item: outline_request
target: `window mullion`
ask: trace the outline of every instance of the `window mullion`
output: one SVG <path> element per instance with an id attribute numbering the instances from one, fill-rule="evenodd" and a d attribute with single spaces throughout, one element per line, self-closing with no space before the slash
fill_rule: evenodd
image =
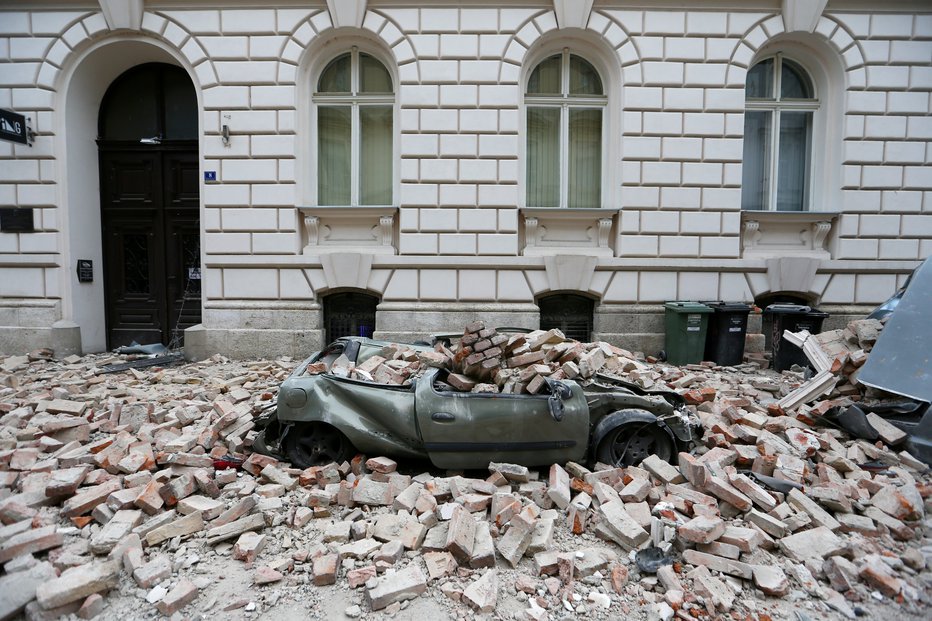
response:
<path id="1" fill-rule="evenodd" d="M 779 158 L 780 146 L 779 142 L 780 136 L 780 110 L 776 109 L 772 114 L 771 143 L 771 167 L 769 210 L 773 211 L 777 211 L 778 174 L 779 176 Z"/>
<path id="2" fill-rule="evenodd" d="M 569 106 L 564 104 L 561 110 L 560 133 L 560 167 L 561 172 L 560 191 L 560 207 L 568 207 L 569 183 L 569 127 Z"/>

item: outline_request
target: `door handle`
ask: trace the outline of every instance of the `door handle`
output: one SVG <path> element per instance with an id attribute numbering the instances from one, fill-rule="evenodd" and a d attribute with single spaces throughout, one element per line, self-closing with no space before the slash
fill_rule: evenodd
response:
<path id="1" fill-rule="evenodd" d="M 431 415 L 432 420 L 438 422 L 452 422 L 455 420 L 455 416 L 453 414 L 445 412 L 436 412 Z"/>

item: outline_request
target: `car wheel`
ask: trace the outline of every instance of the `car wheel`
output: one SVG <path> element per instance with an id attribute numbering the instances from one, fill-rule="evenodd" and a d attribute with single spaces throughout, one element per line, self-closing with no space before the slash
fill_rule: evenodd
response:
<path id="1" fill-rule="evenodd" d="M 596 456 L 598 461 L 616 467 L 636 466 L 647 457 L 651 455 L 656 455 L 665 461 L 669 461 L 673 455 L 673 442 L 667 433 L 655 423 L 648 423 L 637 421 L 632 421 L 618 426 L 608 432 L 597 447 Z"/>
<path id="2" fill-rule="evenodd" d="M 348 439 L 337 429 L 329 425 L 318 423 L 299 425 L 290 430 L 284 441 L 285 454 L 293 466 L 301 468 L 325 465 L 331 463 L 341 463 L 351 458 L 354 450 Z"/>

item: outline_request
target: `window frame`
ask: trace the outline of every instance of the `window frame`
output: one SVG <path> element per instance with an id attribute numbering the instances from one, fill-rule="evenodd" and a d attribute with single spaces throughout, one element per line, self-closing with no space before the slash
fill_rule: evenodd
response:
<path id="1" fill-rule="evenodd" d="M 763 111 L 771 113 L 771 119 L 769 153 L 769 183 L 767 203 L 761 210 L 743 209 L 747 211 L 778 212 L 780 130 L 782 112 L 811 112 L 804 202 L 800 210 L 787 210 L 783 213 L 797 213 L 811 211 L 814 197 L 813 185 L 816 149 L 816 139 L 823 103 L 819 96 L 818 84 L 811 70 L 801 62 L 781 51 L 758 58 L 748 69 L 748 75 L 758 65 L 768 60 L 773 60 L 773 98 L 769 99 L 745 97 L 744 107 L 745 113 L 749 111 Z M 782 99 L 782 67 L 785 59 L 803 71 L 812 91 L 812 99 Z M 743 147 L 747 145 L 747 136 L 742 137 Z M 745 93 L 747 90 L 747 79 L 745 79 Z M 742 179 L 742 193 L 745 185 Z"/>
<path id="2" fill-rule="evenodd" d="M 556 49 L 550 48 L 535 56 L 523 81 L 521 119 L 523 138 L 521 142 L 522 162 L 522 202 L 526 208 L 533 209 L 547 208 L 527 203 L 528 181 L 527 175 L 528 155 L 527 145 L 528 135 L 528 108 L 556 108 L 560 110 L 559 145 L 559 157 L 560 185 L 558 206 L 551 209 L 581 209 L 569 207 L 569 123 L 570 109 L 599 109 L 601 114 L 600 167 L 599 174 L 600 188 L 598 209 L 605 207 L 610 193 L 608 186 L 609 178 L 606 172 L 609 168 L 609 134 L 611 109 L 610 102 L 612 98 L 609 78 L 600 63 L 595 61 L 585 48 L 581 50 L 567 45 Z M 570 94 L 570 65 L 572 56 L 576 56 L 587 62 L 597 73 L 602 85 L 602 95 L 575 96 Z M 531 77 L 541 64 L 557 54 L 561 56 L 560 77 L 561 91 L 559 95 L 528 94 L 528 88 Z"/>
<path id="3" fill-rule="evenodd" d="M 343 48 L 337 53 L 330 55 L 316 66 L 311 73 L 310 94 L 310 126 L 312 139 L 309 147 L 312 154 L 309 173 L 313 181 L 310 191 L 313 206 L 324 207 L 380 208 L 396 206 L 398 194 L 398 122 L 398 77 L 391 63 L 386 62 L 384 55 L 369 47 L 352 44 L 349 49 Z M 350 199 L 349 204 L 325 204 L 320 202 L 320 184 L 318 169 L 320 155 L 319 110 L 323 106 L 347 106 L 351 108 Z M 360 181 L 361 133 L 360 110 L 361 106 L 388 107 L 392 110 L 391 146 L 392 156 L 390 189 L 391 199 L 388 204 L 360 204 Z M 359 54 L 367 54 L 381 64 L 392 80 L 392 93 L 363 94 L 359 92 Z M 351 54 L 350 69 L 350 93 L 322 93 L 317 90 L 322 76 L 332 63 L 347 53 Z"/>

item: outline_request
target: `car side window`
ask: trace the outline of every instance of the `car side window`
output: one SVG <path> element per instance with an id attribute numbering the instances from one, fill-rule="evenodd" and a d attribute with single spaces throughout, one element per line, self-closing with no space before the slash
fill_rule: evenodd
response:
<path id="1" fill-rule="evenodd" d="M 345 347 L 342 343 L 336 343 L 331 345 L 311 362 L 321 362 L 325 364 L 328 372 L 332 364 L 344 351 Z"/>

